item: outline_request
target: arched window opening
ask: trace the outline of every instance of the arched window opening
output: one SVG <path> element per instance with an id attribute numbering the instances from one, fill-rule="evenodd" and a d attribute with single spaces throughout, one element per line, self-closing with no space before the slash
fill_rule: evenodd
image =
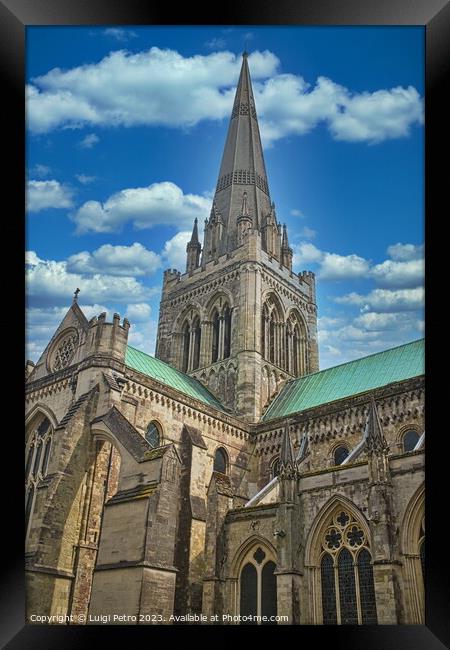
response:
<path id="1" fill-rule="evenodd" d="M 293 351 L 292 350 L 293 364 L 293 373 L 296 378 L 299 374 L 299 333 L 298 328 L 299 327 L 295 326 L 293 334 L 293 341 L 292 345 Z"/>
<path id="2" fill-rule="evenodd" d="M 155 420 L 149 423 L 146 431 L 145 438 L 150 445 L 154 448 L 161 446 L 161 433 L 159 424 Z"/>
<path id="3" fill-rule="evenodd" d="M 215 310 L 212 321 L 212 329 L 213 327 L 212 336 L 212 363 L 214 363 L 218 360 L 219 348 L 219 330 L 220 326 L 219 315 L 217 310 Z"/>
<path id="4" fill-rule="evenodd" d="M 227 454 L 223 448 L 218 448 L 215 453 L 214 459 L 214 463 L 213 467 L 214 471 L 219 472 L 223 474 L 227 474 L 227 469 L 228 461 Z"/>
<path id="5" fill-rule="evenodd" d="M 53 431 L 50 420 L 46 416 L 42 417 L 37 420 L 39 421 L 34 420 L 28 440 L 26 453 L 25 474 L 25 479 L 26 499 L 25 504 L 26 534 L 27 534 L 33 511 L 36 491 L 36 487 L 41 479 L 47 475 L 50 455 Z"/>
<path id="6" fill-rule="evenodd" d="M 347 447 L 340 445 L 334 451 L 333 457 L 334 461 L 334 465 L 341 465 L 347 457 L 349 455 L 349 451 Z"/>
<path id="7" fill-rule="evenodd" d="M 263 567 L 262 571 L 261 600 L 261 614 L 269 619 L 272 617 L 276 617 L 277 613 L 277 587 L 275 571 L 276 567 L 275 563 L 269 560 Z M 272 624 L 275 622 L 268 620 L 266 621 L 262 621 L 262 624 Z"/>
<path id="8" fill-rule="evenodd" d="M 183 327 L 183 338 L 182 369 L 183 372 L 187 372 L 189 363 L 189 358 L 190 336 L 190 330 L 188 322 L 186 322 Z"/>
<path id="9" fill-rule="evenodd" d="M 257 614 L 257 597 L 258 581 L 256 568 L 253 564 L 248 563 L 242 568 L 240 579 L 240 613 L 242 617 L 253 617 L 247 621 L 243 620 L 243 624 L 247 624 L 251 625 L 257 623 L 253 619 Z"/>
<path id="10" fill-rule="evenodd" d="M 193 349 L 192 366 L 192 370 L 198 369 L 200 360 L 200 353 L 201 333 L 200 320 L 197 316 L 193 323 Z"/>
<path id="11" fill-rule="evenodd" d="M 337 509 L 329 521 L 322 538 L 322 547 L 324 551 L 320 564 L 320 574 L 321 584 L 323 624 L 377 624 L 377 617 L 374 582 L 372 563 L 368 540 L 360 523 L 347 511 L 343 509 Z"/>
<path id="12" fill-rule="evenodd" d="M 359 590 L 360 594 L 361 606 L 362 624 L 377 624 L 377 619 L 376 604 L 374 586 L 373 570 L 370 553 L 364 547 L 358 555 Z"/>
<path id="13" fill-rule="evenodd" d="M 270 318 L 269 331 L 269 359 L 271 363 L 275 363 L 275 329 L 276 331 L 275 318 L 273 311 Z"/>
<path id="14" fill-rule="evenodd" d="M 241 617 L 265 617 L 269 618 L 277 616 L 277 591 L 276 564 L 266 551 L 260 546 L 255 546 L 247 553 L 243 561 L 243 567 L 240 573 L 239 582 L 240 596 L 239 600 Z M 246 620 L 241 624 L 276 624 L 275 620 L 260 621 Z"/>
<path id="15" fill-rule="evenodd" d="M 403 449 L 404 453 L 408 452 L 413 451 L 419 439 L 419 435 L 416 431 L 412 430 L 407 430 L 403 435 Z"/>
<path id="16" fill-rule="evenodd" d="M 223 357 L 224 359 L 229 358 L 230 354 L 231 344 L 231 317 L 232 313 L 229 306 L 227 304 L 224 310 L 224 336 Z"/>
<path id="17" fill-rule="evenodd" d="M 272 479 L 276 477 L 280 474 L 280 460 L 281 459 L 277 458 L 272 462 L 271 469 L 271 475 Z"/>
<path id="18" fill-rule="evenodd" d="M 337 623 L 336 596 L 335 583 L 335 572 L 333 564 L 333 558 L 329 553 L 325 553 L 322 558 L 321 565 L 322 598 L 323 622 L 324 625 L 336 625 Z"/>

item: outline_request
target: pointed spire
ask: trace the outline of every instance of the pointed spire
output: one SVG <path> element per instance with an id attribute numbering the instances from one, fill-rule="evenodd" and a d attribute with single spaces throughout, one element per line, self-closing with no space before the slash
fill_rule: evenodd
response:
<path id="1" fill-rule="evenodd" d="M 288 237 L 287 233 L 287 229 L 285 224 L 283 224 L 282 246 L 283 249 L 288 249 L 289 247 Z"/>
<path id="2" fill-rule="evenodd" d="M 294 457 L 293 449 L 289 431 L 289 424 L 287 424 L 284 429 L 280 456 L 280 477 L 289 479 L 291 478 L 295 478 L 297 474 L 297 462 Z"/>
<path id="3" fill-rule="evenodd" d="M 217 209 L 221 214 L 225 230 L 220 253 L 231 252 L 238 244 L 238 234 L 237 221 L 241 213 L 243 185 L 247 193 L 247 210 L 254 224 L 259 224 L 261 216 L 270 212 L 270 197 L 252 86 L 248 63 L 248 55 L 245 51 L 242 56 L 242 64 L 220 169 L 214 200 L 217 205 Z"/>
<path id="4" fill-rule="evenodd" d="M 199 219 L 195 218 L 194 223 L 193 230 L 190 242 L 192 244 L 199 244 L 198 233 L 198 220 Z"/>
<path id="5" fill-rule="evenodd" d="M 194 271 L 199 265 L 199 263 L 201 248 L 198 237 L 198 221 L 195 217 L 191 238 L 186 247 L 187 256 L 186 267 L 186 272 L 190 273 Z"/>
<path id="6" fill-rule="evenodd" d="M 381 424 L 373 395 L 370 402 L 370 404 L 365 433 L 366 447 L 369 454 L 376 452 L 386 452 L 389 448 L 383 433 Z"/>

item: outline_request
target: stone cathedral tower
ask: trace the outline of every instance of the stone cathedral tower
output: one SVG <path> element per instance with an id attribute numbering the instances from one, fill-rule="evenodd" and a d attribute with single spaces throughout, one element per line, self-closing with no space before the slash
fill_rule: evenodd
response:
<path id="1" fill-rule="evenodd" d="M 187 260 L 185 273 L 171 269 L 165 271 L 157 335 L 156 356 L 203 382 L 232 411 L 251 422 L 258 421 L 264 409 L 286 380 L 318 371 L 317 321 L 314 273 L 307 271 L 297 274 L 292 271 L 292 250 L 289 245 L 287 229 L 278 221 L 274 204 L 270 196 L 247 57 L 244 52 L 242 65 L 210 217 L 205 222 L 203 248 L 199 242 L 197 219 L 194 224 L 191 240 L 187 245 Z"/>

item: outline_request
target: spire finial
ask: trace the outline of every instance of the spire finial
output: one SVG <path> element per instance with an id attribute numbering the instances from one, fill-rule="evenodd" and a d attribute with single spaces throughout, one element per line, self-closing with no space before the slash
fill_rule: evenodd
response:
<path id="1" fill-rule="evenodd" d="M 77 287 L 74 293 L 73 302 L 73 303 L 77 303 L 78 301 L 78 294 L 80 293 L 80 289 L 78 288 Z"/>
<path id="2" fill-rule="evenodd" d="M 381 424 L 374 398 L 372 394 L 370 402 L 365 434 L 366 440 L 366 445 L 368 453 L 387 451 L 388 447 L 386 439 L 383 433 Z"/>

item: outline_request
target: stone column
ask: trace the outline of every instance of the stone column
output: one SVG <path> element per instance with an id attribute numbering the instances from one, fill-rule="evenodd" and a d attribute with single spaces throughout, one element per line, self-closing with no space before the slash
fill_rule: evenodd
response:
<path id="1" fill-rule="evenodd" d="M 220 314 L 219 318 L 219 322 L 218 351 L 218 360 L 222 360 L 223 358 L 224 346 L 224 316 Z"/>

